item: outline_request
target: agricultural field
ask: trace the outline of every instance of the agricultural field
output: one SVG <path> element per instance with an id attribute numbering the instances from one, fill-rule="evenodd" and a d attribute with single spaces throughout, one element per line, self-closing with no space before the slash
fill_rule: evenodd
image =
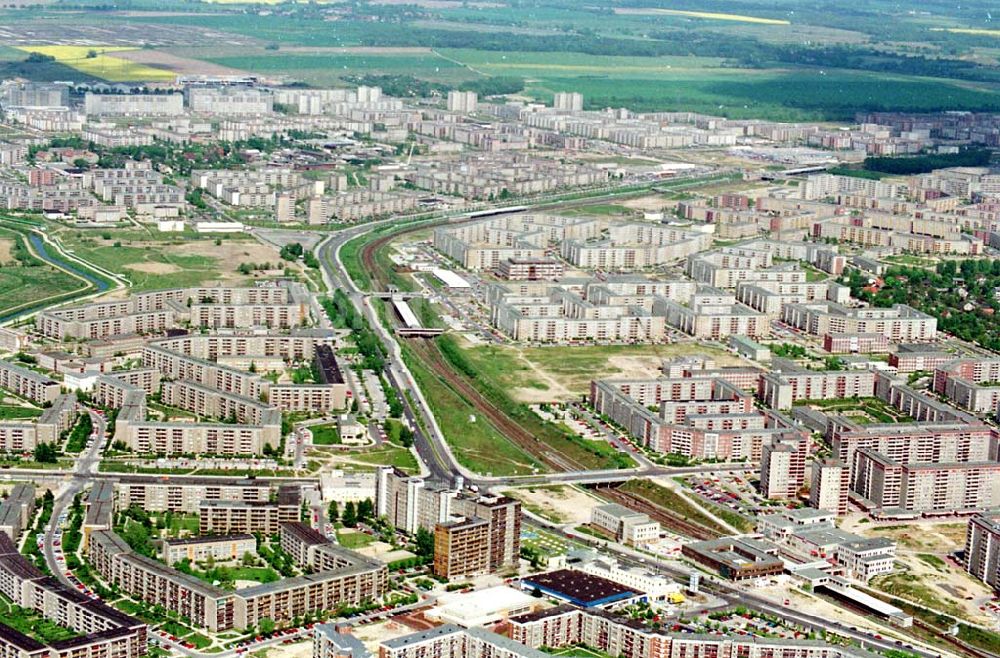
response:
<path id="1" fill-rule="evenodd" d="M 206 61 L 226 67 L 267 75 L 281 75 L 310 84 L 339 86 L 346 84 L 345 77 L 371 75 L 405 75 L 442 83 L 456 83 L 482 77 L 456 62 L 430 51 L 410 54 L 381 53 L 377 52 L 358 54 L 306 48 L 299 48 L 293 51 L 286 49 L 275 51 L 260 49 L 248 49 L 242 53 L 205 57 Z"/>
<path id="2" fill-rule="evenodd" d="M 19 50 L 53 57 L 58 64 L 64 65 L 88 75 L 112 82 L 174 80 L 173 72 L 130 61 L 115 55 L 118 53 L 137 49 L 123 46 L 105 46 L 99 45 L 87 46 L 51 45 L 49 46 L 18 46 Z"/>
<path id="3" fill-rule="evenodd" d="M 360 5 L 347 17 L 338 4 L 283 2 L 280 11 L 253 7 L 278 0 L 222 0 L 212 3 L 138 0 L 128 11 L 77 14 L 70 19 L 46 8 L 4 12 L 8 23 L 26 26 L 26 35 L 0 27 L 0 39 L 19 48 L 51 53 L 57 61 L 26 64 L 15 49 L 0 50 L 0 68 L 52 80 L 73 72 L 85 79 L 165 81 L 176 73 L 243 71 L 319 85 L 346 85 L 369 76 L 397 76 L 421 82 L 450 85 L 502 76 L 523 79 L 525 96 L 547 101 L 557 91 L 580 91 L 590 109 L 624 105 L 637 110 L 687 110 L 732 116 L 785 120 L 851 119 L 858 110 L 928 111 L 954 109 L 995 110 L 1000 108 L 997 31 L 974 3 L 960 6 L 929 0 L 925 12 L 907 12 L 887 0 L 879 0 L 834 12 L 800 3 L 718 0 L 692 8 L 652 8 L 637 2 L 616 3 L 614 9 L 579 5 L 568 0 L 540 0 L 525 7 L 496 2 L 474 7 L 454 2 L 429 2 L 415 10 L 407 4 Z"/>
<path id="4" fill-rule="evenodd" d="M 782 19 L 776 19 L 736 14 L 668 9 L 653 8 L 649 9 L 633 9 L 617 10 L 617 13 L 636 15 L 657 15 L 676 16 L 716 21 L 729 21 L 765 25 L 791 25 L 790 21 Z"/>

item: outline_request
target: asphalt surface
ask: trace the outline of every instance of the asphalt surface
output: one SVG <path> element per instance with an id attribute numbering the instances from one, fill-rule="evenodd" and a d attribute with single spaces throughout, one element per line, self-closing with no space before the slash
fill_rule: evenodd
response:
<path id="1" fill-rule="evenodd" d="M 70 506 L 75 496 L 83 490 L 97 471 L 106 440 L 106 422 L 103 416 L 88 410 L 96 436 L 89 447 L 81 454 L 76 463 L 72 478 L 65 489 L 54 500 L 52 514 L 44 536 L 43 554 L 47 565 L 56 578 L 66 585 L 73 587 L 74 585 L 65 574 L 65 564 L 61 564 L 57 561 L 54 549 L 55 533 L 59 525 L 59 518 Z"/>

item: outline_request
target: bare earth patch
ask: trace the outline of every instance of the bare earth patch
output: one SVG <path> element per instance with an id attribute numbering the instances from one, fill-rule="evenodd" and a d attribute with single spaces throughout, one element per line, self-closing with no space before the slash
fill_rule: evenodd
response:
<path id="1" fill-rule="evenodd" d="M 127 264 L 126 268 L 140 272 L 152 274 L 172 274 L 181 271 L 181 268 L 175 265 L 167 263 L 147 262 Z"/>
<path id="2" fill-rule="evenodd" d="M 558 523 L 571 523 L 576 524 L 589 523 L 592 509 L 603 502 L 588 495 L 575 487 L 562 485 L 512 489 L 504 491 L 505 494 L 522 502 L 528 510 Z"/>
<path id="3" fill-rule="evenodd" d="M 0 264 L 10 262 L 12 259 L 12 250 L 14 245 L 14 241 L 9 239 L 0 239 Z"/>
<path id="4" fill-rule="evenodd" d="M 236 69 L 204 61 L 183 57 L 157 50 L 140 49 L 115 53 L 115 56 L 134 62 L 174 72 L 180 75 L 243 75 L 247 72 Z"/>

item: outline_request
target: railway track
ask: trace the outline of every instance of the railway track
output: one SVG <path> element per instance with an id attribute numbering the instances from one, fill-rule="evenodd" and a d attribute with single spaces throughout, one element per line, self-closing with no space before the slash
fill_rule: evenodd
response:
<path id="1" fill-rule="evenodd" d="M 586 470 L 586 466 L 574 461 L 563 454 L 552 450 L 500 410 L 481 394 L 478 389 L 451 368 L 433 342 L 418 338 L 410 338 L 407 343 L 422 362 L 468 402 L 504 436 L 549 467 L 559 471 Z"/>
<path id="2" fill-rule="evenodd" d="M 643 498 L 621 491 L 617 485 L 595 485 L 594 489 L 600 496 L 639 512 L 645 513 L 653 519 L 660 522 L 662 526 L 680 534 L 700 540 L 713 539 L 722 535 L 717 532 L 674 514 L 654 504 Z"/>

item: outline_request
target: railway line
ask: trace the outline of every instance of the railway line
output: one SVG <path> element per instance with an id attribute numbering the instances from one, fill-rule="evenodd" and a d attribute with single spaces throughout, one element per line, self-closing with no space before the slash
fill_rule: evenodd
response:
<path id="1" fill-rule="evenodd" d="M 559 471 L 587 470 L 586 466 L 575 461 L 563 454 L 550 449 L 483 396 L 478 389 L 458 373 L 453 370 L 432 341 L 416 338 L 407 339 L 407 344 L 423 363 L 467 401 L 505 437 L 552 469 Z"/>
<path id="2" fill-rule="evenodd" d="M 621 491 L 617 485 L 602 484 L 593 486 L 594 491 L 602 497 L 622 505 L 630 509 L 647 514 L 651 518 L 659 522 L 664 527 L 679 534 L 699 540 L 713 539 L 722 535 L 720 533 L 672 513 L 640 497 Z"/>

